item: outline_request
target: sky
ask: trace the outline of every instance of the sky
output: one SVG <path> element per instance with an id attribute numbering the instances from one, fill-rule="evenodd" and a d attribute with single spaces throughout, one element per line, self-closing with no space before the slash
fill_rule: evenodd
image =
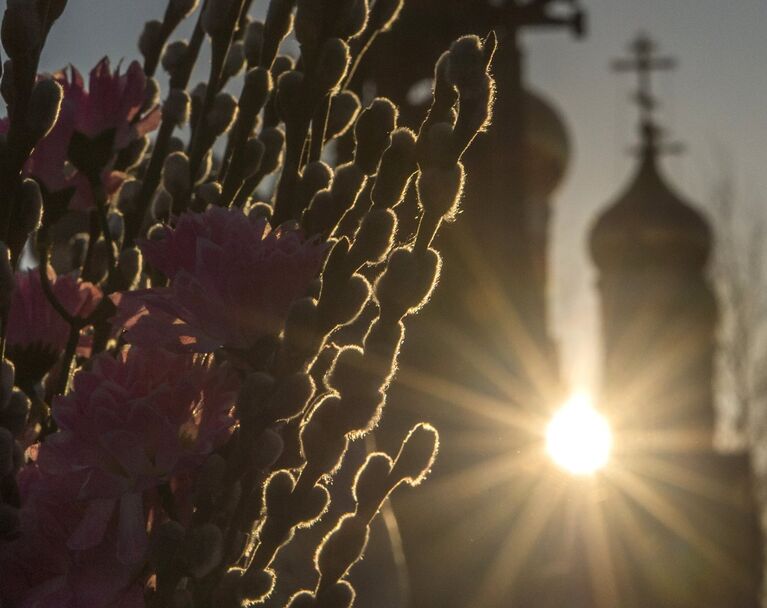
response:
<path id="1" fill-rule="evenodd" d="M 627 151 L 635 141 L 636 110 L 628 98 L 636 83 L 630 75 L 614 75 L 608 70 L 611 59 L 624 56 L 626 44 L 641 30 L 650 33 L 664 53 L 677 57 L 678 70 L 657 76 L 656 91 L 662 102 L 659 119 L 675 139 L 686 144 L 686 154 L 665 159 L 667 172 L 676 187 L 692 201 L 705 206 L 717 177 L 730 170 L 738 185 L 744 215 L 767 199 L 767 117 L 764 110 L 767 97 L 767 43 L 763 34 L 767 18 L 767 1 L 755 0 L 581 0 L 589 19 L 588 36 L 580 42 L 563 32 L 539 32 L 525 34 L 528 82 L 560 107 L 573 138 L 575 151 L 567 177 L 556 197 L 552 242 L 552 324 L 562 350 L 564 371 L 573 389 L 592 389 L 598 378 L 598 328 L 593 269 L 586 250 L 588 230 L 598 213 L 617 194 L 630 177 L 635 160 Z M 160 0 L 70 0 L 66 12 L 54 28 L 42 62 L 42 69 L 54 70 L 70 62 L 86 70 L 108 52 L 114 60 L 139 58 L 135 43 L 145 19 L 161 17 L 166 3 Z"/>

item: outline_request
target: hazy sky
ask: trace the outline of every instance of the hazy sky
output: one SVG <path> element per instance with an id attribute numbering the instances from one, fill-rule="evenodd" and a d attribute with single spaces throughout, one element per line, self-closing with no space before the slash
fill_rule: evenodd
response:
<path id="1" fill-rule="evenodd" d="M 627 42 L 641 29 L 650 33 L 665 51 L 679 59 L 679 70 L 658 77 L 656 89 L 664 103 L 660 117 L 676 139 L 688 145 L 685 156 L 667 159 L 666 166 L 676 185 L 693 200 L 704 204 L 718 170 L 714 159 L 725 153 L 735 170 L 742 192 L 761 203 L 767 190 L 767 118 L 763 112 L 767 98 L 767 44 L 763 30 L 767 24 L 767 2 L 762 0 L 582 0 L 589 14 L 589 35 L 578 43 L 565 33 L 537 33 L 526 36 L 529 83 L 556 101 L 564 113 L 574 138 L 575 155 L 566 181 L 557 197 L 554 231 L 553 272 L 554 322 L 563 350 L 565 369 L 574 385 L 587 386 L 595 380 L 597 332 L 592 270 L 586 251 L 586 235 L 596 213 L 623 187 L 632 169 L 633 160 L 626 152 L 635 138 L 636 111 L 627 98 L 635 83 L 631 76 L 610 74 L 607 66 L 612 58 L 623 55 Z M 69 0 L 68 8 L 54 30 L 43 59 L 43 69 L 53 70 L 71 61 L 86 70 L 108 51 L 113 59 L 138 57 L 135 40 L 146 18 L 161 18 L 165 3 L 161 0 Z"/>

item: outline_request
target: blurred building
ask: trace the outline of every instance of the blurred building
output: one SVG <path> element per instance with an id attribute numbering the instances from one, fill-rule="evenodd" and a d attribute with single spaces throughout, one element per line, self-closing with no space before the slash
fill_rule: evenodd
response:
<path id="1" fill-rule="evenodd" d="M 675 192 L 660 168 L 660 156 L 674 149 L 666 143 L 653 114 L 657 104 L 649 84 L 652 70 L 673 68 L 673 60 L 655 56 L 653 42 L 641 35 L 631 46 L 633 57 L 615 63 L 619 70 L 635 70 L 639 73 L 640 140 L 637 169 L 626 188 L 598 218 L 591 233 L 590 250 L 599 272 L 598 287 L 601 305 L 604 364 L 601 406 L 612 421 L 617 451 L 604 480 L 603 512 L 608 522 L 605 551 L 611 556 L 612 570 L 595 588 L 595 606 L 606 597 L 618 597 L 622 608 L 755 608 L 760 605 L 761 541 L 758 518 L 752 491 L 748 454 L 721 454 L 714 449 L 715 413 L 713 396 L 715 340 L 718 317 L 717 302 L 707 276 L 707 263 L 713 246 L 711 229 L 702 214 Z"/>

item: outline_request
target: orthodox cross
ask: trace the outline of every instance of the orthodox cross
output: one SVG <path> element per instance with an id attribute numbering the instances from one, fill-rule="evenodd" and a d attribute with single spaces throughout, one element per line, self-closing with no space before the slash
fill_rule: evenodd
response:
<path id="1" fill-rule="evenodd" d="M 628 50 L 632 56 L 628 58 L 616 59 L 612 64 L 613 71 L 621 73 L 630 72 L 636 72 L 638 80 L 638 86 L 633 98 L 636 102 L 640 111 L 640 122 L 644 143 L 658 150 L 657 141 L 659 134 L 659 129 L 652 116 L 659 104 L 653 93 L 652 84 L 652 73 L 656 71 L 669 71 L 675 69 L 677 62 L 673 57 L 656 56 L 657 45 L 647 34 L 641 33 L 629 45 Z M 663 151 L 670 153 L 675 153 L 681 151 L 681 147 L 677 143 L 664 146 Z"/>

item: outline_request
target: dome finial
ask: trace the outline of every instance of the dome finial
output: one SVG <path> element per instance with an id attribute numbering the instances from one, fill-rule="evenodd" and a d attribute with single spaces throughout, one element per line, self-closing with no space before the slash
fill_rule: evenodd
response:
<path id="1" fill-rule="evenodd" d="M 677 63 L 674 58 L 657 56 L 657 45 L 646 33 L 640 32 L 627 48 L 631 57 L 614 60 L 612 64 L 612 69 L 617 72 L 637 72 L 638 86 L 633 98 L 639 107 L 640 115 L 640 123 L 641 151 L 643 156 L 655 157 L 658 152 L 675 152 L 679 150 L 679 145 L 675 144 L 661 146 L 662 130 L 658 125 L 654 115 L 660 103 L 653 93 L 652 84 L 652 72 L 657 71 L 666 71 L 675 69 Z"/>

